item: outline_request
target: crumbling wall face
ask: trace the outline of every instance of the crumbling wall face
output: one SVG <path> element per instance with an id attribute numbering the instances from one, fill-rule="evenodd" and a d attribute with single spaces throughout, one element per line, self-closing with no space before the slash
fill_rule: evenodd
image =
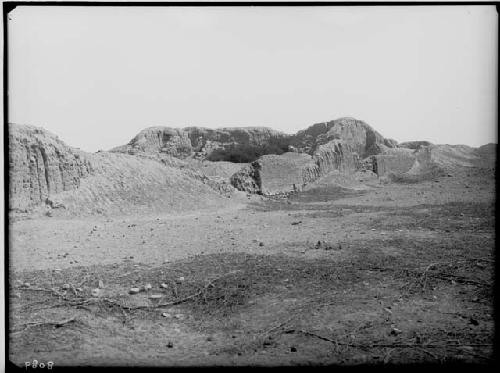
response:
<path id="1" fill-rule="evenodd" d="M 265 155 L 248 167 L 238 172 L 231 177 L 231 183 L 236 189 L 254 193 L 260 193 L 268 195 L 302 190 L 304 186 L 333 171 L 339 171 L 345 173 L 351 173 L 360 169 L 360 162 L 358 154 L 351 149 L 349 145 L 335 140 L 320 146 L 313 157 L 303 153 L 285 153 L 281 155 Z"/>
<path id="2" fill-rule="evenodd" d="M 343 143 L 340 141 L 332 141 L 319 147 L 313 158 L 318 167 L 320 176 L 324 175 L 332 171 L 338 171 L 348 173 L 357 171 L 361 166 L 359 156 L 348 144 Z"/>
<path id="3" fill-rule="evenodd" d="M 75 189 L 79 187 L 81 179 L 92 172 L 92 166 L 83 153 L 69 147 L 47 132 L 32 126 L 11 125 L 9 127 L 9 209 L 14 210 L 28 211 L 33 206 L 42 202 L 51 204 L 50 195 L 64 191 Z"/>
<path id="4" fill-rule="evenodd" d="M 415 162 L 415 157 L 410 155 L 402 154 L 397 155 L 393 154 L 391 155 L 377 155 L 373 156 L 373 170 L 378 176 L 382 176 L 386 175 L 390 173 L 396 174 L 400 174 L 408 172 L 411 169 Z"/>
<path id="5" fill-rule="evenodd" d="M 302 171 L 302 187 L 316 180 L 320 177 L 321 177 L 321 172 L 319 167 L 315 164 L 314 165 L 310 165 L 303 168 Z"/>
<path id="6" fill-rule="evenodd" d="M 230 178 L 230 182 L 232 186 L 238 190 L 243 191 L 254 194 L 261 194 L 261 185 L 260 168 L 261 166 L 257 160 L 234 174 Z"/>
<path id="7" fill-rule="evenodd" d="M 285 153 L 282 155 L 268 155 L 262 156 L 259 160 L 260 167 L 259 174 L 261 185 L 261 192 L 266 195 L 271 195 L 275 194 L 301 190 L 304 184 L 303 173 L 303 168 L 314 165 L 311 156 L 301 153 Z"/>

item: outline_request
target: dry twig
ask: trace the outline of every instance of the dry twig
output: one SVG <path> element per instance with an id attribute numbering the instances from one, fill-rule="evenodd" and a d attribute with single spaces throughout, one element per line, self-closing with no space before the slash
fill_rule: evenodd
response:
<path id="1" fill-rule="evenodd" d="M 57 327 L 61 327 L 65 325 L 76 321 L 76 317 L 74 315 L 74 317 L 61 321 L 50 321 L 34 322 L 30 322 L 19 325 L 24 328 L 21 328 L 23 329 L 11 333 L 11 335 L 13 335 L 22 332 L 27 329 L 33 327 L 44 325 L 52 325 Z"/>

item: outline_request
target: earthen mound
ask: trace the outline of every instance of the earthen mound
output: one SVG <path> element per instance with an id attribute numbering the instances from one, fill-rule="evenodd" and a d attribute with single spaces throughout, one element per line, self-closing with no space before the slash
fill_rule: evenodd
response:
<path id="1" fill-rule="evenodd" d="M 429 146 L 433 145 L 431 142 L 427 141 L 410 141 L 406 142 L 403 142 L 398 144 L 398 147 L 402 148 L 406 148 L 416 150 L 423 146 Z"/>
<path id="2" fill-rule="evenodd" d="M 215 149 L 222 149 L 237 145 L 251 145 L 256 146 L 269 143 L 273 139 L 285 138 L 289 135 L 264 127 L 252 127 L 211 129 L 200 127 L 187 127 L 182 129 L 166 127 L 150 127 L 142 131 L 133 138 L 128 144 L 111 149 L 111 152 L 117 152 L 138 155 L 142 155 L 147 154 L 162 158 L 165 154 L 183 159 L 190 157 L 193 158 L 206 159 Z"/>
<path id="3" fill-rule="evenodd" d="M 413 157 L 414 161 L 409 169 L 403 172 L 396 167 L 401 165 L 401 163 L 393 165 L 386 170 L 389 177 L 392 181 L 401 182 L 418 182 L 428 180 L 469 169 L 478 168 L 489 168 L 494 166 L 493 150 L 497 146 L 491 146 L 478 148 L 474 148 L 464 145 L 439 145 L 421 146 L 406 157 L 405 161 Z M 404 168 L 408 167 L 408 163 L 404 163 Z M 378 158 L 376 162 L 381 162 Z"/>
<path id="4" fill-rule="evenodd" d="M 317 151 L 319 147 L 333 140 L 340 140 L 345 144 L 349 144 L 352 151 L 357 153 L 360 158 L 363 159 L 371 155 L 377 154 L 387 148 L 396 147 L 396 140 L 386 139 L 365 122 L 352 118 L 346 117 L 327 122 L 315 124 L 304 130 L 298 132 L 292 139 L 293 145 L 299 149 L 312 155 Z"/>
<path id="5" fill-rule="evenodd" d="M 225 204 L 232 187 L 227 184 L 219 183 L 192 169 L 179 167 L 185 164 L 171 157 L 165 157 L 161 163 L 157 159 L 109 152 L 88 153 L 69 147 L 54 135 L 38 127 L 10 124 L 9 129 L 9 206 L 11 211 L 29 213 L 37 211 L 58 214 L 78 215 L 100 213 L 120 214 L 180 211 L 192 210 Z"/>

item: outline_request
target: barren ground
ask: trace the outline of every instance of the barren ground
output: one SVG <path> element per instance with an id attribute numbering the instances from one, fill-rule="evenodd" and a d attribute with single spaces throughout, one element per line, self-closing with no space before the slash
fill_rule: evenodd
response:
<path id="1" fill-rule="evenodd" d="M 495 179 L 493 173 L 471 170 L 417 184 L 381 184 L 376 178 L 362 177 L 341 182 L 334 176 L 284 200 L 258 197 L 231 199 L 226 209 L 172 215 L 104 216 L 77 219 L 43 218 L 12 221 L 10 233 L 10 360 L 22 366 L 27 360 L 53 361 L 55 365 L 224 365 L 369 364 L 433 362 L 491 362 L 493 337 L 493 299 Z M 146 292 L 128 295 L 129 288 L 151 283 L 149 294 L 162 294 L 160 300 L 150 300 Z M 104 286 L 96 297 L 91 294 L 101 280 Z"/>

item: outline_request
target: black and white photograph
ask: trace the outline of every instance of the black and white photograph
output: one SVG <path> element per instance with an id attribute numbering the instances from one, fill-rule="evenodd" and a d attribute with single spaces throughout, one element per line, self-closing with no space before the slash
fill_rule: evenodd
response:
<path id="1" fill-rule="evenodd" d="M 66 367 L 233 367 L 473 365 L 490 366 L 496 362 L 494 308 L 496 169 L 498 133 L 498 4 L 430 4 L 242 3 L 131 3 L 65 2 L 55 3 L 4 2 L 4 143 L 6 363 L 24 370 L 46 371 Z"/>

